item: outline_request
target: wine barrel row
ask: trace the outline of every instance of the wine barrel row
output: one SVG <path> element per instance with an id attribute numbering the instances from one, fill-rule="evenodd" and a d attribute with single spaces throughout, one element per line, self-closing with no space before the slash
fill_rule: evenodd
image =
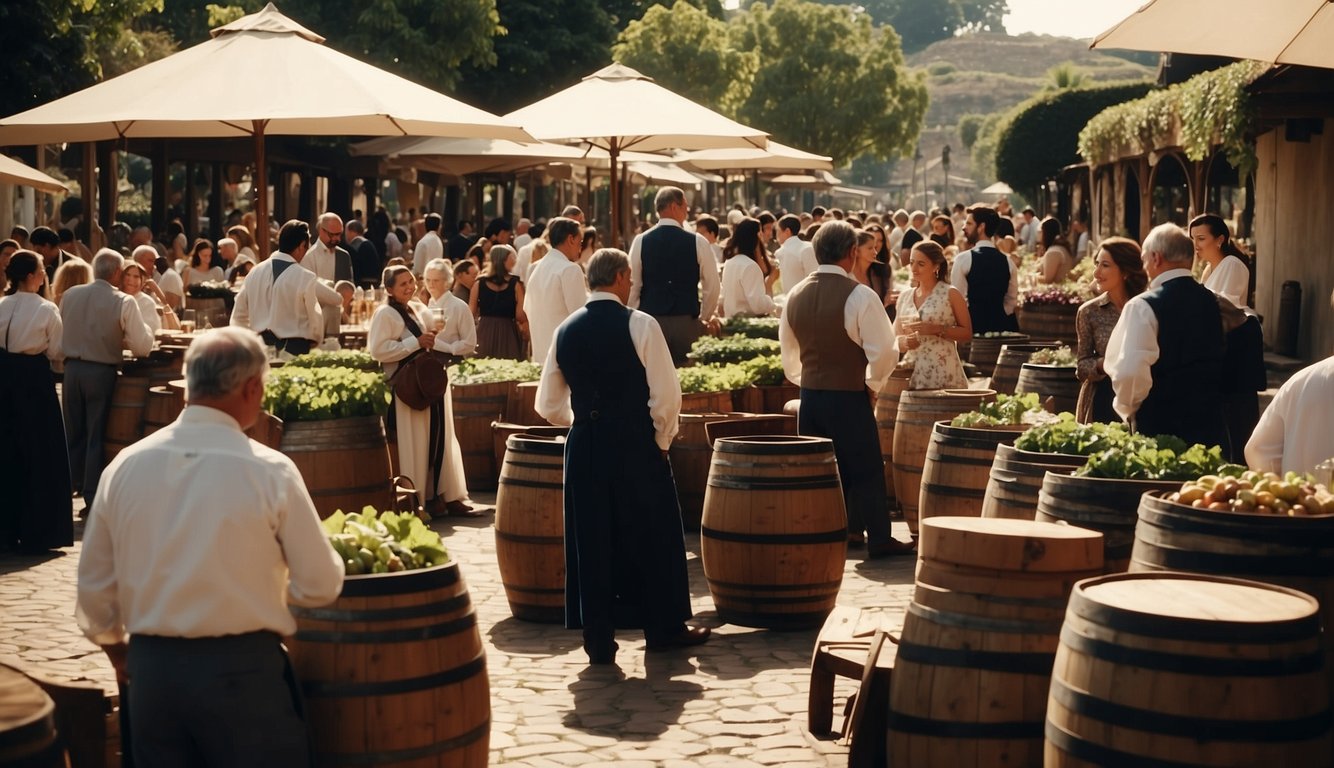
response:
<path id="1" fill-rule="evenodd" d="M 992 390 L 976 389 L 941 389 L 937 390 L 907 390 L 901 394 L 894 429 L 892 458 L 896 494 L 911 533 L 916 536 L 918 531 L 919 509 L 923 469 L 932 432 L 937 421 L 951 419 L 955 416 L 975 409 L 980 403 L 994 401 L 996 393 Z"/>

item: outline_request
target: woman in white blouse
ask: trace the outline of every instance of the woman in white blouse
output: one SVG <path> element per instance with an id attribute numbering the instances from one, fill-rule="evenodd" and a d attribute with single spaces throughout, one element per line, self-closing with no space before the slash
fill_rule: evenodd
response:
<path id="1" fill-rule="evenodd" d="M 138 263 L 127 259 L 122 272 L 120 290 L 135 299 L 144 321 L 154 333 L 165 327 L 171 330 L 179 329 L 179 323 L 172 309 L 165 303 L 166 297 Z"/>
<path id="2" fill-rule="evenodd" d="M 62 418 L 50 363 L 63 359 L 61 317 L 55 304 L 38 295 L 47 277 L 40 258 L 35 252 L 20 250 L 14 253 L 5 269 L 8 282 L 7 295 L 0 299 L 0 415 L 10 438 L 0 442 L 0 485 L 7 495 L 0 507 L 0 550 L 13 546 L 30 553 L 73 545 L 73 533 L 70 471 Z"/>
<path id="3" fill-rule="evenodd" d="M 770 294 L 772 284 L 778 275 L 778 270 L 770 263 L 759 238 L 761 226 L 757 219 L 747 217 L 738 222 L 724 252 L 724 263 L 722 275 L 722 289 L 723 317 L 740 315 L 761 316 L 774 314 L 777 308 Z"/>
<path id="4" fill-rule="evenodd" d="M 214 250 L 212 245 L 207 239 L 199 238 L 194 242 L 188 259 L 189 264 L 182 272 L 182 278 L 186 287 L 200 284 L 204 282 L 216 282 L 226 280 L 222 267 L 214 265 Z"/>
<path id="5" fill-rule="evenodd" d="M 1191 220 L 1188 232 L 1195 246 L 1196 256 L 1207 264 L 1201 278 L 1204 286 L 1229 300 L 1238 307 L 1246 308 L 1249 291 L 1250 273 L 1247 265 L 1248 255 L 1232 241 L 1230 231 L 1225 221 L 1215 214 L 1203 214 Z"/>
<path id="6" fill-rule="evenodd" d="M 471 316 L 465 305 L 462 312 L 468 316 L 466 325 L 445 301 L 451 298 L 445 281 L 440 300 L 443 305 L 443 325 L 436 322 L 434 311 L 415 299 L 416 280 L 407 266 L 395 265 L 385 269 L 382 282 L 388 294 L 388 301 L 375 310 L 368 333 L 368 352 L 385 367 L 386 373 L 392 377 L 400 361 L 419 349 L 431 349 L 448 354 L 467 354 L 477 342 Z M 468 505 L 462 471 L 460 446 L 454 434 L 451 408 L 446 408 L 451 393 L 447 391 L 441 401 L 424 410 L 415 410 L 398 400 L 393 404 L 400 469 L 415 483 L 418 495 L 433 515 L 474 516 L 481 515 Z"/>

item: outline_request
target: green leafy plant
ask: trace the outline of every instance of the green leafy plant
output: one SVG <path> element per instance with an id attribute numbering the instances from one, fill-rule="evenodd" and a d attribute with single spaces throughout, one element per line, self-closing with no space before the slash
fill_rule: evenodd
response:
<path id="1" fill-rule="evenodd" d="M 779 355 L 768 355 L 745 361 L 739 364 L 752 377 L 751 384 L 758 386 L 778 386 L 786 383 L 786 378 Z"/>
<path id="2" fill-rule="evenodd" d="M 683 394 L 726 391 L 745 388 L 753 382 L 753 373 L 740 363 L 699 365 L 678 369 L 678 377 Z"/>
<path id="3" fill-rule="evenodd" d="M 1134 436 L 1122 445 L 1116 446 L 1090 456 L 1086 464 L 1074 473 L 1080 476 L 1102 478 L 1154 480 L 1189 480 L 1215 473 L 1227 465 L 1219 446 L 1206 447 L 1197 443 L 1186 449 L 1184 442 L 1172 436 L 1160 436 L 1156 438 Z"/>
<path id="4" fill-rule="evenodd" d="M 1017 395 L 1002 394 L 997 394 L 995 402 L 981 403 L 976 410 L 956 416 L 951 422 L 951 426 L 960 427 L 983 427 L 1017 425 L 1025 423 L 1043 413 L 1039 398 L 1036 393 L 1028 393 Z"/>
<path id="5" fill-rule="evenodd" d="M 760 317 L 734 316 L 726 319 L 722 325 L 722 333 L 728 335 L 777 340 L 778 334 L 779 319 L 772 317 Z"/>
<path id="6" fill-rule="evenodd" d="M 336 351 L 317 351 L 298 356 L 286 362 L 284 367 L 311 368 L 347 368 L 365 371 L 381 371 L 381 364 L 368 353 L 358 350 L 340 350 Z"/>
<path id="7" fill-rule="evenodd" d="M 450 559 L 439 534 L 429 529 L 414 513 L 386 511 L 380 513 L 368 505 L 360 511 L 347 514 L 338 509 L 320 523 L 331 546 L 343 561 L 346 574 L 387 573 L 418 569 L 447 563 Z"/>
<path id="8" fill-rule="evenodd" d="M 1062 367 L 1073 367 L 1077 364 L 1077 360 L 1071 349 L 1063 345 L 1058 347 L 1038 350 L 1030 356 L 1028 363 L 1036 365 L 1044 365 Z"/>
<path id="9" fill-rule="evenodd" d="M 190 285 L 186 290 L 188 296 L 192 298 L 204 299 L 207 298 L 230 298 L 234 295 L 230 285 L 224 281 L 206 281 L 196 284 Z"/>
<path id="10" fill-rule="evenodd" d="M 270 373 L 265 388 L 264 409 L 285 421 L 316 421 L 385 415 L 392 400 L 386 379 L 382 373 L 344 368 L 294 368 L 285 366 Z"/>
<path id="11" fill-rule="evenodd" d="M 541 375 L 541 366 L 537 363 L 504 359 L 482 358 L 466 358 L 448 369 L 451 384 L 458 385 L 481 384 L 513 381 L 518 382 L 538 381 Z"/>
<path id="12" fill-rule="evenodd" d="M 699 363 L 710 364 L 736 363 L 764 356 L 780 354 L 780 346 L 777 341 L 765 338 L 754 338 L 743 336 L 716 337 L 704 336 L 695 341 L 687 357 Z"/>
<path id="13" fill-rule="evenodd" d="M 1090 455 L 1120 444 L 1130 434 L 1122 424 L 1095 423 L 1087 424 L 1078 424 L 1069 412 L 1060 414 L 1057 421 L 1032 427 L 1017 438 L 1013 447 L 1030 452 Z"/>

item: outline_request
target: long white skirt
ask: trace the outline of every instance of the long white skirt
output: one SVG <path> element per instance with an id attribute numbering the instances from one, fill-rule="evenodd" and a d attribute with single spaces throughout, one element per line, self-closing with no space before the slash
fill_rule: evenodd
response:
<path id="1" fill-rule="evenodd" d="M 437 496 L 443 497 L 446 502 L 466 499 L 468 495 L 460 445 L 455 434 L 451 393 L 452 385 L 444 395 L 445 452 L 440 473 L 428 465 L 429 450 L 430 414 L 428 410 L 414 410 L 399 401 L 395 400 L 400 471 L 411 479 L 416 486 L 419 499 L 424 502 Z"/>

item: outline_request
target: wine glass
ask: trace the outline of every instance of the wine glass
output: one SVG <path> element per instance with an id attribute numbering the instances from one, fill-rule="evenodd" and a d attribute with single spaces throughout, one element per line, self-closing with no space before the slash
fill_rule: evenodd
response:
<path id="1" fill-rule="evenodd" d="M 434 331 L 438 333 L 444 329 L 445 323 L 445 318 L 444 309 L 439 307 L 430 309 L 432 317 Z"/>
<path id="2" fill-rule="evenodd" d="M 182 314 L 181 321 L 181 328 L 184 333 L 193 333 L 197 324 L 197 314 L 195 309 L 185 309 Z"/>

